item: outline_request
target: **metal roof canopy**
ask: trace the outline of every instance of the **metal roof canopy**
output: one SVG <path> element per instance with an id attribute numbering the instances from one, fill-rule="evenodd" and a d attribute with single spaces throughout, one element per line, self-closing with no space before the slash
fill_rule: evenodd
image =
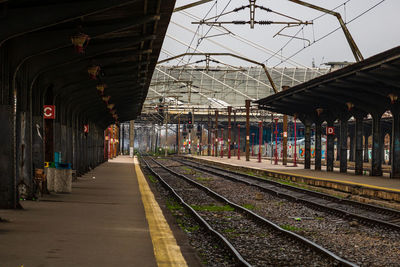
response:
<path id="1" fill-rule="evenodd" d="M 362 61 L 316 78 L 260 100 L 255 101 L 261 109 L 264 109 L 279 113 L 295 116 L 301 114 L 314 115 L 322 109 L 321 118 L 326 120 L 329 117 L 339 118 L 340 114 L 348 112 L 350 110 L 360 112 L 364 114 L 377 113 L 381 113 L 391 109 L 391 103 L 396 100 L 400 93 L 400 46 L 399 46 Z"/>
<path id="2" fill-rule="evenodd" d="M 56 104 L 63 113 L 62 118 L 66 117 L 65 113 L 74 114 L 82 114 L 86 121 L 91 121 L 103 128 L 115 121 L 96 90 L 96 84 L 101 83 L 107 84 L 106 94 L 111 96 L 111 101 L 115 106 L 120 121 L 135 119 L 139 115 L 146 96 L 174 6 L 175 1 L 150 0 L 146 1 L 133 0 L 97 1 L 90 0 L 76 1 L 56 1 L 40 0 L 32 1 L 5 1 L 3 19 L 9 27 L 0 32 L 0 46 L 5 47 L 13 73 L 13 90 L 17 92 L 19 109 L 24 110 L 28 109 L 30 97 L 36 104 L 42 98 L 48 88 L 52 88 Z M 76 53 L 71 42 L 71 37 L 81 32 L 89 36 L 90 40 L 83 55 Z M 105 75 L 96 81 L 88 79 L 88 66 L 99 65 Z M 8 99 L 13 93 L 3 90 L 1 99 Z M 40 105 L 34 105 L 33 112 L 37 114 L 41 112 Z M 23 87 L 19 85 L 25 83 Z"/>

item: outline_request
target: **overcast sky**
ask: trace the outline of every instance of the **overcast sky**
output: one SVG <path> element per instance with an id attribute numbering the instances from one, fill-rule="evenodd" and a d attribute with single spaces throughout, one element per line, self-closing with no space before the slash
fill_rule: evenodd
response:
<path id="1" fill-rule="evenodd" d="M 201 39 L 211 27 L 204 25 L 199 27 L 198 36 L 193 39 L 194 33 L 198 26 L 191 23 L 199 19 L 188 17 L 187 12 L 203 19 L 221 14 L 222 10 L 226 7 L 225 12 L 231 11 L 235 8 L 249 4 L 248 0 L 218 0 L 194 8 L 188 9 L 184 12 L 174 13 L 164 43 L 160 59 L 164 59 L 168 57 L 186 52 L 188 44 L 193 40 L 192 45 L 196 46 L 201 41 L 198 47 L 198 52 L 232 52 L 259 62 L 266 62 L 269 67 L 278 66 L 293 66 L 293 62 L 282 62 L 279 58 L 273 57 L 267 51 L 280 51 L 276 54 L 289 57 L 310 43 L 313 44 L 292 58 L 295 62 L 311 67 L 313 59 L 317 68 L 322 63 L 333 61 L 354 61 L 353 55 L 342 31 L 339 30 L 322 40 L 313 42 L 340 26 L 338 20 L 330 14 L 315 20 L 314 19 L 324 13 L 297 5 L 286 0 L 257 0 L 256 4 L 304 21 L 314 21 L 313 25 L 301 26 L 286 29 L 282 33 L 292 35 L 299 31 L 297 37 L 307 39 L 303 40 L 293 39 L 281 52 L 280 50 L 290 38 L 282 36 L 272 37 L 284 26 L 280 25 L 255 25 L 255 29 L 250 29 L 250 25 L 225 25 L 226 28 L 238 37 L 246 39 L 261 47 L 256 48 L 233 38 L 231 34 Z M 386 0 L 381 4 L 347 25 L 362 54 L 366 58 L 394 47 L 400 45 L 400 0 Z M 304 0 L 331 10 L 347 1 L 346 5 L 336 9 L 348 22 L 382 0 Z M 281 21 L 293 21 L 293 20 L 264 11 L 256 10 L 256 20 Z M 230 15 L 220 16 L 218 21 L 249 20 L 249 8 Z M 224 58 L 223 61 L 235 65 L 249 65 L 245 62 Z M 197 0 L 177 0 L 177 7 Z M 221 34 L 217 29 L 211 29 L 207 36 Z M 198 57 L 193 57 L 190 62 L 202 59 Z M 178 64 L 178 61 L 171 61 L 170 64 Z"/>

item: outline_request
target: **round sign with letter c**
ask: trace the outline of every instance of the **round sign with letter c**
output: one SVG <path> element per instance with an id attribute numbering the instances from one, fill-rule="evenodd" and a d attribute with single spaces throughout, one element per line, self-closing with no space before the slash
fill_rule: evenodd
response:
<path id="1" fill-rule="evenodd" d="M 44 105 L 43 113 L 44 117 L 44 119 L 55 119 L 55 106 L 53 105 Z"/>

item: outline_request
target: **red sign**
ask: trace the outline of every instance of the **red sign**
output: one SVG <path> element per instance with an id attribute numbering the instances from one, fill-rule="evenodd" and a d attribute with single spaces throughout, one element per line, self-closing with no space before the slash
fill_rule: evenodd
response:
<path id="1" fill-rule="evenodd" d="M 334 127 L 327 127 L 326 130 L 326 134 L 329 135 L 335 135 L 335 132 Z"/>
<path id="2" fill-rule="evenodd" d="M 84 133 L 89 133 L 89 126 L 90 125 L 86 124 L 84 126 Z"/>
<path id="3" fill-rule="evenodd" d="M 55 106 L 53 105 L 44 105 L 43 113 L 44 119 L 55 119 Z"/>

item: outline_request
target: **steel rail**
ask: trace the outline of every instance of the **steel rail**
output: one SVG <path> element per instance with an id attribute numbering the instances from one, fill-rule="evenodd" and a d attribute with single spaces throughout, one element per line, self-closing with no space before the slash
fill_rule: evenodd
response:
<path id="1" fill-rule="evenodd" d="M 357 265 L 342 258 L 338 256 L 332 252 L 313 242 L 297 234 L 281 228 L 276 224 L 257 214 L 252 211 L 241 206 L 229 200 L 223 196 L 206 187 L 199 183 L 198 183 L 187 177 L 174 171 L 153 159 L 152 159 L 155 163 L 169 172 L 181 178 L 199 188 L 206 192 L 207 194 L 212 196 L 218 199 L 235 208 L 236 210 L 248 215 L 249 215 L 258 221 L 277 231 L 306 245 L 318 253 L 322 254 L 335 261 L 339 262 L 343 266 L 357 266 Z"/>
<path id="2" fill-rule="evenodd" d="M 344 210 L 332 207 L 329 207 L 325 204 L 318 203 L 314 201 L 295 196 L 269 188 L 264 187 L 251 182 L 245 181 L 231 176 L 230 174 L 232 174 L 256 181 L 297 192 L 310 196 L 330 201 L 339 204 L 344 204 L 374 212 L 379 214 L 390 215 L 400 220 L 400 212 L 395 210 L 349 200 L 340 199 L 330 195 L 280 183 L 275 181 L 269 180 L 259 177 L 253 176 L 224 169 L 213 166 L 207 165 L 207 168 L 188 164 L 186 159 L 185 161 L 174 159 L 175 160 L 182 163 L 203 171 L 232 180 L 254 186 L 279 197 L 282 197 L 294 201 L 303 203 L 311 206 L 323 211 L 326 211 L 342 217 L 354 219 L 366 225 L 374 225 L 381 226 L 399 231 L 400 231 L 400 225 L 386 221 L 375 219 L 360 215 Z M 219 173 L 221 172 L 225 172 L 227 174 Z M 213 169 L 218 171 L 209 170 Z"/>
<path id="3" fill-rule="evenodd" d="M 242 266 L 249 266 L 247 267 L 253 266 L 249 263 L 248 263 L 229 241 L 220 233 L 211 227 L 211 225 L 201 217 L 199 213 L 198 213 L 178 195 L 178 193 L 163 179 L 148 163 L 142 156 L 141 158 L 146 166 L 157 178 L 167 190 L 171 192 L 174 196 L 200 223 L 211 233 L 220 240 Z M 161 166 L 161 165 L 152 159 L 153 161 Z"/>

